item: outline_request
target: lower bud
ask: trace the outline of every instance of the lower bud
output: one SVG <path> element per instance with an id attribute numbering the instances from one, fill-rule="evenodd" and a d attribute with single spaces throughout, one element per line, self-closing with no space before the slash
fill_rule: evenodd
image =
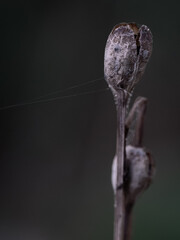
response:
<path id="1" fill-rule="evenodd" d="M 137 196 L 146 189 L 148 188 L 152 180 L 152 178 L 154 174 L 154 164 L 152 160 L 151 155 L 142 148 L 129 145 L 126 148 L 125 172 L 124 181 L 124 186 L 123 186 L 125 193 L 126 202 L 127 204 L 132 203 L 135 201 Z M 112 170 L 112 184 L 114 192 L 115 194 L 116 192 L 117 168 L 117 157 L 115 156 L 113 161 Z"/>
<path id="2" fill-rule="evenodd" d="M 154 164 L 152 158 L 150 154 L 143 149 L 145 148 L 136 147 L 129 145 L 126 148 L 126 170 L 127 172 L 126 177 L 127 181 L 125 183 L 125 188 L 126 202 L 129 203 L 134 202 L 137 196 L 142 192 L 148 188 L 152 180 L 152 178 L 154 174 Z"/>

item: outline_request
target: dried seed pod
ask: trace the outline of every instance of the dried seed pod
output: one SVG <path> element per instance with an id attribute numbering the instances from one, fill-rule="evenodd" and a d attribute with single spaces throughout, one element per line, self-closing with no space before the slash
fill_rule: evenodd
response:
<path id="1" fill-rule="evenodd" d="M 133 89 L 136 83 L 138 82 L 144 71 L 147 63 L 150 57 L 152 50 L 152 35 L 150 31 L 147 26 L 143 25 L 139 28 L 135 23 L 122 23 L 115 26 L 108 37 L 105 49 L 104 64 L 104 71 L 105 79 L 115 95 L 119 90 L 119 89 L 123 89 L 129 92 Z"/>
<path id="2" fill-rule="evenodd" d="M 143 148 L 131 146 L 132 145 L 128 145 L 127 147 L 126 145 L 126 163 L 125 170 L 124 183 L 123 187 L 125 192 L 126 200 L 126 204 L 131 203 L 133 203 L 138 195 L 142 192 L 149 187 L 150 183 L 151 183 L 154 172 L 154 164 L 150 154 L 143 149 Z M 116 192 L 117 168 L 117 157 L 115 156 L 113 161 L 112 168 L 112 184 L 114 192 L 115 194 Z"/>

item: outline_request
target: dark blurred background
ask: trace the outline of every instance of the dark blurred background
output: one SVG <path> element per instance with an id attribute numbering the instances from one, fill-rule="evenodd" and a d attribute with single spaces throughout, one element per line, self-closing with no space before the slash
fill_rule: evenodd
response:
<path id="1" fill-rule="evenodd" d="M 1 58 L 0 107 L 26 102 L 57 90 L 63 90 L 69 87 L 103 77 L 103 67 L 104 49 L 107 38 L 113 26 L 121 22 L 134 22 L 147 25 L 152 31 L 154 38 L 153 53 L 143 78 L 135 89 L 134 96 L 146 96 L 149 100 L 145 126 L 144 145 L 151 151 L 156 162 L 157 170 L 153 185 L 139 198 L 134 212 L 133 239 L 155 239 L 180 239 L 180 185 L 180 151 L 179 144 L 180 116 L 179 112 L 180 106 L 179 96 L 180 78 L 179 56 L 180 52 L 180 33 L 179 6 L 178 1 L 144 1 L 140 0 L 132 1 L 109 0 L 99 1 L 40 1 L 1 1 L 0 5 L 1 11 Z M 111 165 L 115 150 L 116 128 L 116 113 L 112 95 L 110 91 L 73 97 L 50 102 L 18 107 L 0 111 L 0 213 L 0 240 L 68 240 L 72 239 L 83 240 L 98 239 L 108 240 L 113 238 L 113 195 L 110 181 Z M 80 89 L 67 92 L 64 95 L 104 89 L 107 85 L 103 79 Z M 55 97 L 60 95 L 47 96 Z"/>

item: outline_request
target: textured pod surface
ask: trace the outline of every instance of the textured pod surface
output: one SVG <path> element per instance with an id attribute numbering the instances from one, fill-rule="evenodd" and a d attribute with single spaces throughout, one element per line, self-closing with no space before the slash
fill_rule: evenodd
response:
<path id="1" fill-rule="evenodd" d="M 147 62 L 148 62 L 152 52 L 152 45 L 153 43 L 152 34 L 148 27 L 144 25 L 143 24 L 139 30 L 139 42 L 140 46 L 139 51 L 137 62 L 138 62 L 138 70 L 136 75 L 135 82 L 136 84 L 139 81 L 143 74 L 144 73 Z"/>
<path id="2" fill-rule="evenodd" d="M 148 26 L 142 25 L 139 29 L 135 23 L 121 23 L 123 24 L 116 25 L 111 32 L 107 40 L 105 49 L 104 64 L 104 71 L 105 79 L 112 90 L 116 92 L 120 89 L 125 89 L 123 90 L 131 91 L 134 86 L 139 80 L 143 73 L 145 69 L 146 64 L 150 57 L 152 50 L 152 35 L 150 31 L 147 27 Z"/>

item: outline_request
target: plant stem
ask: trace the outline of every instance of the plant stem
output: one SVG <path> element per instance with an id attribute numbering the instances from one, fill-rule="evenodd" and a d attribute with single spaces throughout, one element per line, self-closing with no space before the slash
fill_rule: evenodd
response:
<path id="1" fill-rule="evenodd" d="M 132 227 L 132 213 L 134 205 L 134 203 L 131 203 L 126 206 L 125 222 L 124 238 L 123 240 L 129 240 L 131 239 Z"/>
<path id="2" fill-rule="evenodd" d="M 146 112 L 147 103 L 147 99 L 143 97 L 138 97 L 135 101 L 130 111 L 126 120 L 126 131 L 128 134 L 128 131 L 131 125 L 135 118 L 135 132 L 134 136 L 131 141 L 131 145 L 135 147 L 142 147 L 143 129 L 145 112 Z M 128 203 L 126 203 L 125 210 L 125 222 L 124 235 L 124 239 L 122 240 L 129 240 L 131 239 L 132 227 L 132 214 L 136 198 L 134 200 Z M 128 194 L 128 192 L 125 193 Z"/>
<path id="3" fill-rule="evenodd" d="M 116 190 L 114 208 L 114 240 L 123 240 L 124 234 L 124 229 L 125 209 L 125 200 L 123 188 L 123 182 L 124 166 L 125 146 L 125 114 L 126 110 L 125 99 L 124 91 L 123 90 L 118 93 L 118 94 L 116 98 L 117 116 L 117 140 L 116 144 L 117 164 L 117 173 Z"/>
<path id="4" fill-rule="evenodd" d="M 127 117 L 126 122 L 126 134 L 127 134 L 130 127 L 134 119 L 135 119 L 135 133 L 133 138 L 131 142 L 131 145 L 138 147 L 140 147 L 142 146 L 143 132 L 144 118 L 147 106 L 147 98 L 143 97 L 138 97 L 135 101 Z"/>
<path id="5" fill-rule="evenodd" d="M 143 131 L 144 123 L 144 119 L 147 106 L 147 99 L 145 98 L 140 98 L 141 101 L 139 105 L 137 110 L 138 110 L 137 118 L 136 122 L 136 126 L 134 140 L 134 146 L 138 147 L 142 147 Z"/>

